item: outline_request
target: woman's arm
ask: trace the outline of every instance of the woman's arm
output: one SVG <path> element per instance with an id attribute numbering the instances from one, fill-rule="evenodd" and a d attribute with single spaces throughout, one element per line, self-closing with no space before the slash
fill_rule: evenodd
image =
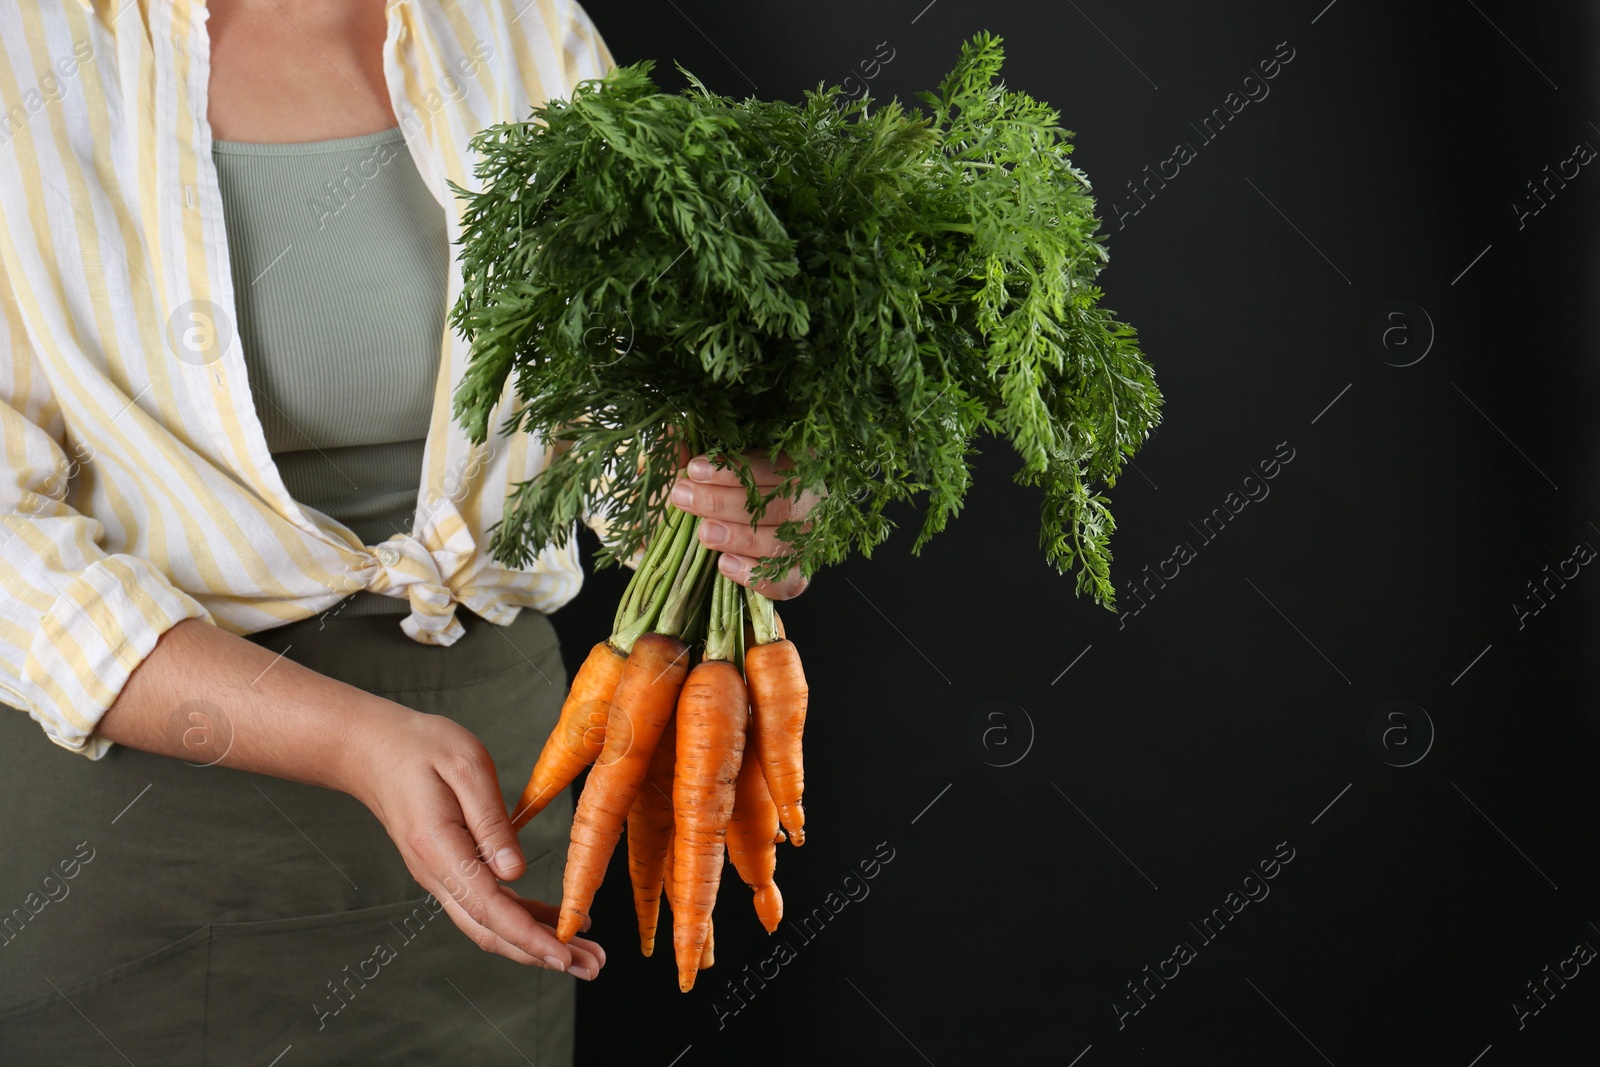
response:
<path id="1" fill-rule="evenodd" d="M 318 673 L 203 620 L 187 619 L 167 630 L 131 675 L 96 731 L 110 741 L 152 753 L 254 772 L 344 791 L 364 803 L 382 822 L 418 883 L 438 897 L 458 927 L 483 949 L 515 960 L 592 979 L 605 962 L 604 950 L 582 937 L 564 946 L 554 935 L 555 907 L 521 898 L 499 882 L 521 877 L 526 865 L 509 820 L 490 754 L 476 737 L 448 717 L 420 713 Z M 186 713 L 199 701 L 216 708 L 214 722 Z"/>

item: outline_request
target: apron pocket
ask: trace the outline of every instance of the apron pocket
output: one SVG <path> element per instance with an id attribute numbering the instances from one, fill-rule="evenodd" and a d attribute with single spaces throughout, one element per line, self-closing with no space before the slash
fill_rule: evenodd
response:
<path id="1" fill-rule="evenodd" d="M 199 1067 L 203 1064 L 206 1008 L 206 975 L 210 928 L 201 928 L 181 939 L 123 965 L 79 981 L 65 983 L 41 974 L 39 984 L 45 994 L 0 1013 L 0 1062 L 20 1064 L 118 1062 L 119 1054 L 132 1062 Z"/>
<path id="2" fill-rule="evenodd" d="M 478 949 L 454 924 L 437 898 L 427 897 L 342 913 L 272 921 L 212 925 L 207 1007 L 207 1054 L 209 1062 L 267 1062 L 292 1045 L 296 1063 L 363 1063 L 401 1064 L 522 1063 L 522 1055 L 538 1064 L 570 1062 L 573 979 L 515 963 Z"/>

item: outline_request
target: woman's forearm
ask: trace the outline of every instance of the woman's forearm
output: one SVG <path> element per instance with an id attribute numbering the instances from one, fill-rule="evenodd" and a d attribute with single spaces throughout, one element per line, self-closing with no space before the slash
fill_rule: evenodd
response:
<path id="1" fill-rule="evenodd" d="M 200 764 L 225 766 L 352 792 L 351 756 L 353 738 L 383 718 L 398 719 L 414 714 L 406 708 L 311 670 L 246 639 L 199 619 L 187 619 L 170 628 L 130 677 L 119 697 L 101 719 L 97 734 L 115 743 Z"/>
<path id="2" fill-rule="evenodd" d="M 552 927 L 555 907 L 522 898 L 498 882 L 519 879 L 527 868 L 499 786 L 493 759 L 481 742 L 451 717 L 418 712 L 323 675 L 202 620 L 190 618 L 170 628 L 131 676 L 99 724 L 98 733 L 115 743 L 204 765 L 218 765 L 341 790 L 362 801 L 384 826 L 419 885 L 438 897 L 456 925 L 481 947 L 519 962 L 593 978 L 604 964 L 604 951 L 584 937 L 561 943 Z"/>

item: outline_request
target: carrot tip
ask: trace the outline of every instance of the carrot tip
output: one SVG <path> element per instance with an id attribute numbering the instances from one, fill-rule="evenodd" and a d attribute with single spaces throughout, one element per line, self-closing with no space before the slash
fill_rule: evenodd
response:
<path id="1" fill-rule="evenodd" d="M 563 910 L 559 916 L 556 933 L 558 940 L 565 944 L 580 931 L 587 916 L 581 914 L 574 911 Z"/>
<path id="2" fill-rule="evenodd" d="M 774 883 L 755 889 L 755 909 L 762 925 L 769 934 L 775 933 L 783 915 L 783 903 L 781 893 Z"/>

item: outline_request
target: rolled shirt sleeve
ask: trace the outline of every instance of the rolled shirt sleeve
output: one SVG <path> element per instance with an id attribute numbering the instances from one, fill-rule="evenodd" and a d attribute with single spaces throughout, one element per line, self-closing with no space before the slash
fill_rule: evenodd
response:
<path id="1" fill-rule="evenodd" d="M 41 369 L 34 364 L 13 316 L 0 302 L 0 445 L 4 460 L 0 475 L 0 697 L 36 720 L 55 744 L 97 760 L 111 745 L 94 731 L 130 676 L 166 630 L 187 617 L 215 622 L 208 610 L 146 560 L 126 554 L 107 554 L 98 545 L 105 531 L 100 521 L 63 503 L 75 465 L 54 422 L 57 409 Z"/>

